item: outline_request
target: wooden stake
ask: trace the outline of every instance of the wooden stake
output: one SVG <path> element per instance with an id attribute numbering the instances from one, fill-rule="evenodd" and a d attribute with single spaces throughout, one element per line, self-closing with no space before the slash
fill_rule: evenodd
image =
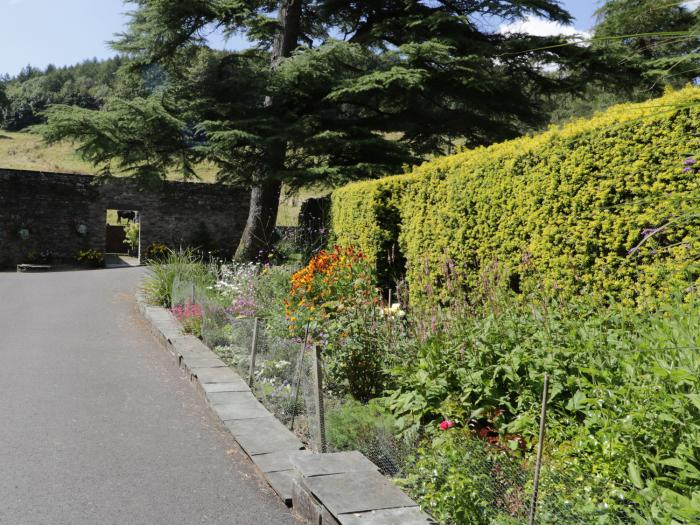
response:
<path id="1" fill-rule="evenodd" d="M 548 375 L 545 373 L 544 378 L 540 423 L 538 446 L 533 485 L 533 491 L 529 519 L 529 525 L 534 525 L 535 521 L 539 482 L 543 450 L 545 431 L 545 427 L 547 406 L 548 390 Z"/>

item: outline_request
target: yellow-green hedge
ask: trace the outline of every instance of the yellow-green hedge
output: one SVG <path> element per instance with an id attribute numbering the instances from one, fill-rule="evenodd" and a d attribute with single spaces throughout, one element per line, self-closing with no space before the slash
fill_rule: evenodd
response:
<path id="1" fill-rule="evenodd" d="M 332 226 L 339 244 L 355 244 L 374 257 L 381 277 L 390 275 L 385 252 L 397 243 L 406 262 L 406 277 L 414 299 L 432 288 L 438 298 L 447 296 L 446 283 L 453 272 L 469 292 L 481 287 L 483 277 L 497 266 L 514 288 L 526 291 L 536 287 L 554 287 L 566 292 L 611 294 L 632 303 L 698 279 L 692 262 L 699 253 L 700 221 L 691 215 L 698 212 L 698 173 L 681 171 L 684 157 L 700 149 L 700 88 L 687 88 L 645 103 L 619 105 L 589 120 L 583 120 L 540 134 L 441 158 L 416 168 L 411 174 L 348 185 L 333 193 Z M 632 256 L 627 252 L 642 241 L 644 229 L 657 227 L 677 218 L 683 221 L 646 241 Z"/>
<path id="2" fill-rule="evenodd" d="M 353 245 L 361 248 L 376 268 L 379 281 L 387 286 L 394 278 L 403 273 L 405 262 L 398 244 L 398 239 L 400 232 L 401 217 L 400 206 L 402 196 L 415 178 L 409 175 L 382 178 L 378 180 L 353 183 L 332 192 L 331 222 L 335 243 L 345 246 Z"/>

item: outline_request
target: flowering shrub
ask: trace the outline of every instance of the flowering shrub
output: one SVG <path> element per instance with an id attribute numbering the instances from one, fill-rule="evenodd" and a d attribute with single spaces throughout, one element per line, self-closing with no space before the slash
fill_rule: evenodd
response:
<path id="1" fill-rule="evenodd" d="M 313 257 L 307 266 L 295 273 L 292 277 L 291 291 L 286 302 L 286 311 L 290 326 L 290 331 L 297 333 L 302 332 L 307 322 L 316 322 L 330 318 L 346 309 L 362 305 L 377 305 L 379 300 L 371 266 L 361 251 L 356 251 L 354 247 L 342 248 L 336 245 L 331 252 L 323 250 Z"/>
<path id="2" fill-rule="evenodd" d="M 312 258 L 308 265 L 293 275 L 290 293 L 286 303 L 286 311 L 291 335 L 303 336 L 306 324 L 310 325 L 315 344 L 321 345 L 329 390 L 341 395 L 349 394 L 357 400 L 366 401 L 380 394 L 386 386 L 387 371 L 398 352 L 397 343 L 399 331 L 404 330 L 402 319 L 405 314 L 398 303 L 388 306 L 384 305 L 375 283 L 372 266 L 363 253 L 352 247 L 343 248 L 336 246 L 331 252 L 322 251 Z"/>
<path id="3" fill-rule="evenodd" d="M 259 265 L 252 263 L 232 263 L 223 265 L 219 268 L 217 281 L 214 287 L 224 299 L 231 302 L 226 310 L 233 315 L 239 317 L 254 317 L 257 313 L 257 307 L 255 298 L 256 290 L 256 282 L 259 271 Z"/>
<path id="4" fill-rule="evenodd" d="M 184 305 L 177 305 L 170 309 L 171 311 L 176 318 L 181 324 L 185 333 L 189 333 L 198 337 L 202 337 L 202 329 L 203 313 L 200 306 L 188 300 Z"/>
<path id="5" fill-rule="evenodd" d="M 440 423 L 439 428 L 444 431 L 454 427 L 454 422 L 449 420 L 444 420 Z"/>

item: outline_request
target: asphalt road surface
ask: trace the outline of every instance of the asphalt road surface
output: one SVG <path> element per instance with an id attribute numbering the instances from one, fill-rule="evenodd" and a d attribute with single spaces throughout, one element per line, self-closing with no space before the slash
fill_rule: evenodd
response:
<path id="1" fill-rule="evenodd" d="M 0 524 L 18 525 L 31 524 L 256 524 L 269 525 L 298 523 L 256 472 L 240 448 L 210 412 L 172 360 L 149 333 L 134 309 L 134 292 L 145 272 L 141 267 L 102 270 L 29 274 L 0 273 Z"/>

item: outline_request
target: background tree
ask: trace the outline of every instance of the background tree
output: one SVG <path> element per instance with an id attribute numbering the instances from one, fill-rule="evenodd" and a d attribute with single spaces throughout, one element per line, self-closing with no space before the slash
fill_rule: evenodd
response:
<path id="1" fill-rule="evenodd" d="M 455 143 L 472 147 L 517 135 L 524 128 L 547 120 L 541 98 L 546 94 L 576 91 L 604 65 L 589 47 L 563 44 L 563 38 L 498 33 L 487 28 L 482 19 L 515 20 L 531 14 L 567 24 L 571 19 L 555 0 L 413 1 L 396 0 L 348 2 L 321 0 L 240 1 L 236 0 L 136 0 L 127 33 L 119 35 L 114 47 L 129 57 L 132 78 L 156 68 L 165 74 L 166 83 L 150 95 L 142 90 L 132 102 L 107 104 L 108 112 L 75 111 L 61 106 L 51 109 L 45 139 L 77 138 L 86 157 L 108 169 L 112 160 L 140 175 L 162 175 L 175 165 L 190 177 L 195 163 L 205 158 L 218 164 L 220 180 L 250 184 L 252 189 L 250 215 L 237 255 L 250 260 L 269 249 L 283 180 L 295 186 L 320 181 L 331 184 L 398 171 L 401 166 L 444 151 Z M 232 52 L 213 51 L 207 47 L 206 36 L 214 28 L 243 36 L 251 42 L 250 49 Z"/>
<path id="2" fill-rule="evenodd" d="M 113 88 L 117 79 L 117 72 L 124 62 L 121 57 L 100 61 L 93 59 L 75 65 L 60 68 L 50 65 L 43 70 L 27 65 L 15 78 L 8 78 L 5 82 L 6 103 L 4 108 L 0 107 L 0 128 L 12 131 L 18 131 L 32 125 L 41 123 L 45 120 L 40 114 L 52 104 L 63 104 L 86 108 L 98 109 L 103 105 L 107 98 L 113 94 Z"/>
<path id="3" fill-rule="evenodd" d="M 0 81 L 0 117 L 3 113 L 3 112 L 8 105 L 9 101 L 6 94 L 6 87 L 4 82 Z"/>
<path id="4" fill-rule="evenodd" d="M 596 11 L 597 21 L 594 31 L 595 45 L 618 57 L 619 67 L 627 73 L 629 87 L 643 90 L 651 96 L 658 94 L 666 86 L 680 87 L 697 78 L 700 71 L 700 36 L 698 25 L 700 21 L 698 7 L 685 2 L 665 0 L 608 0 Z"/>

